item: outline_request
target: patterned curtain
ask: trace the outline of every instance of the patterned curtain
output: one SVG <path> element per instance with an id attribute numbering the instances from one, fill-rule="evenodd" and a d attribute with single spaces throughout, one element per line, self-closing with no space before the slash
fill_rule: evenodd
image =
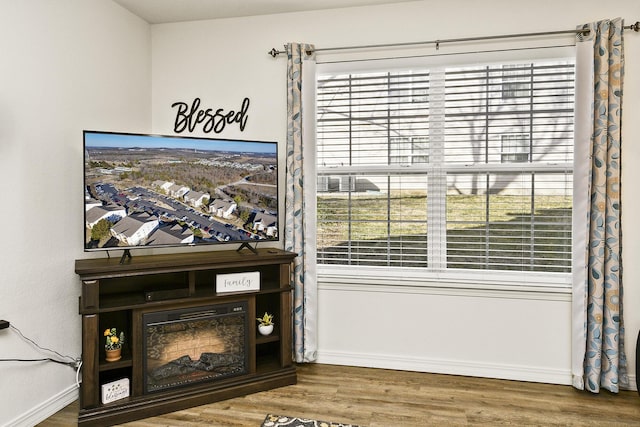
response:
<path id="1" fill-rule="evenodd" d="M 293 316 L 294 355 L 296 362 L 311 362 L 317 359 L 317 300 L 315 220 L 316 216 L 315 143 L 315 57 L 313 45 L 291 43 L 286 46 L 287 58 L 287 121 L 286 164 L 285 235 L 285 250 L 297 253 L 298 257 L 294 260 L 293 277 L 294 289 Z"/>
<path id="2" fill-rule="evenodd" d="M 572 367 L 574 387 L 597 393 L 602 387 L 613 392 L 619 392 L 619 385 L 627 385 L 622 297 L 621 222 L 620 177 L 621 173 L 621 126 L 622 90 L 624 67 L 622 20 L 616 19 L 587 24 L 579 29 L 589 29 L 588 34 L 578 36 L 577 50 L 576 117 L 576 155 L 574 176 L 574 254 L 573 315 L 573 354 Z"/>

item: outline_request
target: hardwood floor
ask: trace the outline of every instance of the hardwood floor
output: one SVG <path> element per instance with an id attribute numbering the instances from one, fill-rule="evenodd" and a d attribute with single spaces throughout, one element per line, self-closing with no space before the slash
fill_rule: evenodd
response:
<path id="1" fill-rule="evenodd" d="M 286 387 L 206 405 L 125 424 L 128 427 L 182 426 L 259 427 L 268 413 L 305 417 L 372 427 L 483 425 L 546 426 L 640 426 L 640 397 L 637 392 L 625 391 L 617 395 L 606 391 L 596 395 L 566 386 L 387 370 L 312 364 L 298 366 L 298 385 Z M 78 405 L 74 403 L 39 425 L 43 427 L 71 426 L 77 423 Z"/>

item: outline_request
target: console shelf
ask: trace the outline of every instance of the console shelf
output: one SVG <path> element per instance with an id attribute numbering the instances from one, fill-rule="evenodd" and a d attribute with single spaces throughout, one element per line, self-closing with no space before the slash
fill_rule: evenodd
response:
<path id="1" fill-rule="evenodd" d="M 83 377 L 80 394 L 79 425 L 104 426 L 145 418 L 190 407 L 296 383 L 297 379 L 295 367 L 292 361 L 292 305 L 291 266 L 296 254 L 276 249 L 260 249 L 255 253 L 247 251 L 221 251 L 133 257 L 129 262 L 122 264 L 116 258 L 76 260 L 75 269 L 82 282 L 82 294 L 79 300 L 79 311 L 82 317 Z M 246 306 L 248 351 L 246 372 L 229 378 L 213 379 L 173 389 L 145 392 L 143 385 L 143 316 L 158 311 L 196 308 L 226 303 Z M 216 276 L 222 274 L 246 273 L 259 272 L 260 289 L 238 292 L 216 292 Z M 102 331 L 112 327 L 124 332 L 126 336 L 122 360 L 114 362 L 105 361 Z M 129 396 L 112 402 L 102 403 L 101 386 L 127 377 L 130 384 Z M 255 319 L 266 311 L 274 314 L 276 327 L 271 335 L 263 336 L 258 333 Z"/>

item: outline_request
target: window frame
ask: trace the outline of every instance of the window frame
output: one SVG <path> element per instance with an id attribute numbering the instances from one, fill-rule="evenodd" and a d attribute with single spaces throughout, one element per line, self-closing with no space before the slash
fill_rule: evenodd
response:
<path id="1" fill-rule="evenodd" d="M 474 269 L 444 269 L 434 268 L 426 269 L 405 267 L 395 268 L 373 266 L 369 267 L 332 264 L 317 264 L 319 278 L 328 283 L 346 281 L 357 283 L 365 280 L 367 284 L 402 286 L 408 284 L 415 286 L 457 287 L 478 289 L 525 290 L 536 292 L 570 293 L 571 273 L 552 273 L 536 271 L 509 271 Z M 513 62 L 517 63 L 530 60 L 561 58 L 576 58 L 572 48 L 561 47 L 551 56 L 548 48 L 531 55 L 529 51 L 526 56 L 519 58 L 492 59 L 488 60 L 482 55 L 468 55 L 462 60 L 455 58 L 453 65 L 468 65 L 480 63 Z M 523 167 L 532 171 L 556 170 L 559 165 L 538 165 L 534 167 L 530 163 L 512 162 L 502 162 L 503 154 L 502 146 L 500 152 L 501 163 L 488 165 L 467 165 L 458 167 L 459 171 L 480 170 L 487 166 L 491 171 L 523 171 Z M 373 61 L 372 65 L 363 65 L 362 60 L 355 63 L 327 63 L 327 71 L 337 68 L 346 73 L 355 73 L 377 69 L 394 69 L 393 65 L 384 65 L 392 61 Z M 351 168 L 341 166 L 328 168 L 318 165 L 318 177 L 330 171 L 341 174 L 369 172 L 373 173 L 377 171 L 376 166 Z M 418 165 L 408 162 L 393 163 L 403 172 L 432 172 L 434 165 L 429 163 Z M 571 161 L 560 166 L 569 170 L 574 169 Z M 407 68 L 407 61 L 403 60 L 397 69 Z M 319 63 L 318 75 L 325 64 Z M 380 169 L 387 171 L 394 169 L 388 166 Z M 532 89 L 527 82 L 527 92 Z M 471 57 L 482 57 L 476 61 Z M 531 156 L 529 148 L 526 156 Z M 504 57 L 504 52 L 497 55 Z"/>

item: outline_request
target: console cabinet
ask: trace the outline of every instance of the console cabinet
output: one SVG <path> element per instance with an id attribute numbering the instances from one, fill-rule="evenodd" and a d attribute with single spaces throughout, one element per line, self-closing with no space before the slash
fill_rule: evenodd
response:
<path id="1" fill-rule="evenodd" d="M 122 264 L 115 258 L 88 259 L 76 260 L 74 269 L 81 279 L 82 293 L 79 303 L 79 311 L 82 318 L 82 381 L 80 395 L 79 425 L 112 425 L 296 383 L 296 371 L 292 359 L 292 303 L 291 268 L 296 254 L 272 248 L 262 248 L 255 251 L 220 251 L 144 256 L 136 256 Z M 248 361 L 245 372 L 235 376 L 203 381 L 194 384 L 146 394 L 143 385 L 144 342 L 141 319 L 147 312 L 186 309 L 238 302 L 247 309 Z M 222 274 L 246 273 L 259 272 L 259 288 L 248 291 L 216 292 L 216 277 Z M 122 358 L 114 362 L 106 362 L 103 331 L 112 326 L 125 333 Z M 103 404 L 101 386 L 127 378 L 130 385 L 129 396 Z M 258 333 L 256 318 L 265 312 L 274 314 L 275 329 L 271 335 L 263 336 Z"/>

